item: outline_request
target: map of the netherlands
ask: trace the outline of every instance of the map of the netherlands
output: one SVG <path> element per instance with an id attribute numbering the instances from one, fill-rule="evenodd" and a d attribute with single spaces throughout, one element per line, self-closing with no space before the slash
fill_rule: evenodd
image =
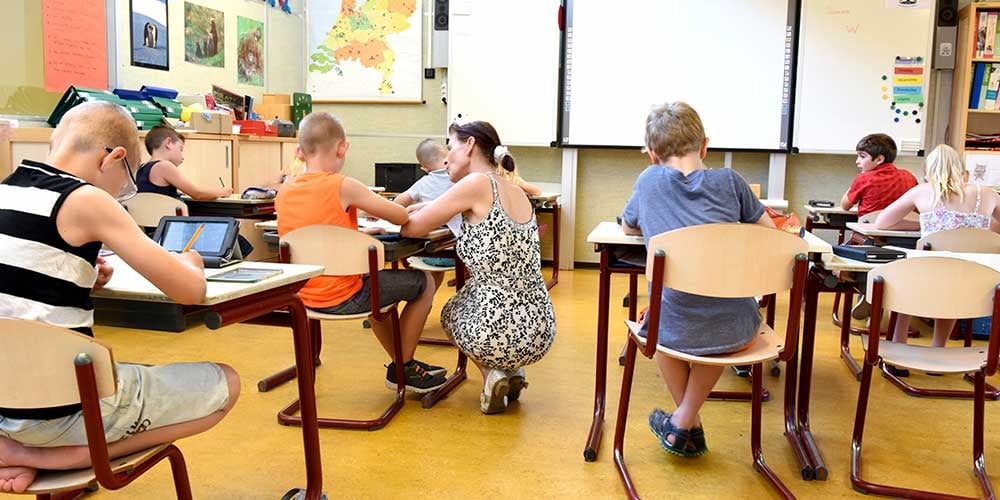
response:
<path id="1" fill-rule="evenodd" d="M 310 11 L 309 30 L 308 88 L 315 98 L 350 99 L 355 98 L 420 99 L 420 78 L 421 16 L 420 7 L 416 0 L 342 0 L 337 8 L 338 1 Z"/>

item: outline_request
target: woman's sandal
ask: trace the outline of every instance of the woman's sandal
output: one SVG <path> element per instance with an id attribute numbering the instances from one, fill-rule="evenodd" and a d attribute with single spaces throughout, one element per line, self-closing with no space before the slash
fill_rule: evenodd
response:
<path id="1" fill-rule="evenodd" d="M 681 429 L 672 424 L 670 420 L 672 415 L 656 407 L 650 415 L 648 419 L 649 428 L 659 439 L 664 450 L 674 455 L 690 458 L 701 456 L 708 451 L 703 428 L 699 427 L 691 429 Z M 672 445 L 667 439 L 667 435 L 674 435 L 674 442 Z"/>

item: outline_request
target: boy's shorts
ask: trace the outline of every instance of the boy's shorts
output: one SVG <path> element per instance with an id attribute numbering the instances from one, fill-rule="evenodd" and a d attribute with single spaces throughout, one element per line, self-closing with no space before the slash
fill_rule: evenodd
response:
<path id="1" fill-rule="evenodd" d="M 117 393 L 100 401 L 106 438 L 109 443 L 122 440 L 144 431 L 199 419 L 222 409 L 228 403 L 229 393 L 226 377 L 221 367 L 215 363 L 202 362 L 150 366 L 116 362 Z M 48 420 L 15 419 L 0 417 L 0 435 L 26 445 L 43 447 L 86 445 L 87 441 L 82 411 L 65 417 Z"/>
<path id="2" fill-rule="evenodd" d="M 380 307 L 383 307 L 401 301 L 411 302 L 420 297 L 426 286 L 426 276 L 423 271 L 411 270 L 381 270 L 378 274 Z M 348 315 L 365 313 L 371 311 L 371 296 L 369 276 L 364 275 L 362 288 L 351 297 L 340 304 L 324 308 L 309 308 L 315 311 L 326 314 Z"/>

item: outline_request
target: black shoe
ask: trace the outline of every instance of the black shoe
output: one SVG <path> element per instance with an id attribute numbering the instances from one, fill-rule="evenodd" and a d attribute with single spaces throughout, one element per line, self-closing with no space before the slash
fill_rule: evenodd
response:
<path id="1" fill-rule="evenodd" d="M 448 370 L 443 367 L 428 364 L 418 360 L 414 359 L 413 361 L 420 366 L 423 370 L 432 375 L 446 375 Z"/>
<path id="2" fill-rule="evenodd" d="M 445 384 L 447 379 L 442 375 L 432 375 L 425 370 L 417 363 L 412 360 L 404 365 L 405 390 L 418 393 L 425 393 L 433 391 L 439 388 Z M 391 390 L 396 390 L 397 385 L 395 364 L 392 362 L 387 367 L 387 373 L 385 383 L 386 387 Z"/>
<path id="3" fill-rule="evenodd" d="M 909 373 L 908 369 L 900 368 L 894 367 L 896 366 L 886 364 L 885 367 L 888 372 L 889 373 L 897 377 L 903 378 L 904 377 L 909 377 L 910 373 Z"/>

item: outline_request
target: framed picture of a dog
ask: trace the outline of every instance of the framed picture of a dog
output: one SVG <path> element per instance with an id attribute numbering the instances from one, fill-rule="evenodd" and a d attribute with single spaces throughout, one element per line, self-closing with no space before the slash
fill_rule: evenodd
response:
<path id="1" fill-rule="evenodd" d="M 168 16 L 168 0 L 130 0 L 130 17 L 131 65 L 150 68 L 161 70 L 169 70 Z"/>

